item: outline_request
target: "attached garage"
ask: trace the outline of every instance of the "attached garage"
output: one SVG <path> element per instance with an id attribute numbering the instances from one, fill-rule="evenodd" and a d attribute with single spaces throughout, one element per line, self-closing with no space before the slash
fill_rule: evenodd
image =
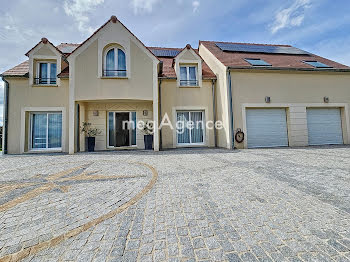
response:
<path id="1" fill-rule="evenodd" d="M 341 113 L 339 108 L 307 108 L 307 117 L 308 137 L 309 145 L 322 145 L 339 144 L 343 144 L 342 126 L 341 117 Z"/>
<path id="2" fill-rule="evenodd" d="M 277 147 L 288 146 L 288 139 L 286 111 L 285 109 L 277 108 L 272 109 L 246 109 L 247 133 L 247 140 L 248 148 L 267 147 Z"/>

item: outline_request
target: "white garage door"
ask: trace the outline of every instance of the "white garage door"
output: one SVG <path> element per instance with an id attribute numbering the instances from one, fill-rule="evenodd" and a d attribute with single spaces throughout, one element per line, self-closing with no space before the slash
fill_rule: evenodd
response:
<path id="1" fill-rule="evenodd" d="M 248 148 L 263 147 L 271 147 L 288 146 L 288 138 L 287 129 L 286 114 L 285 109 L 247 109 L 246 113 L 247 123 L 247 138 Z"/>
<path id="2" fill-rule="evenodd" d="M 315 145 L 338 144 L 343 144 L 340 108 L 325 108 L 323 109 L 307 109 L 307 119 L 308 133 L 309 145 Z"/>

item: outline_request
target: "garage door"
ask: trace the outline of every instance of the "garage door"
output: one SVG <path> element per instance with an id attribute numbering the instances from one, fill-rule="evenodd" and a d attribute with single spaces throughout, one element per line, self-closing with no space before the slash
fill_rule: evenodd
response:
<path id="1" fill-rule="evenodd" d="M 323 109 L 307 109 L 307 119 L 308 133 L 309 145 L 315 145 L 338 144 L 343 144 L 340 108 L 325 108 Z"/>
<path id="2" fill-rule="evenodd" d="M 263 147 L 271 147 L 288 146 L 288 138 L 287 129 L 286 114 L 285 109 L 247 109 L 246 113 L 247 123 L 247 138 L 248 148 Z"/>

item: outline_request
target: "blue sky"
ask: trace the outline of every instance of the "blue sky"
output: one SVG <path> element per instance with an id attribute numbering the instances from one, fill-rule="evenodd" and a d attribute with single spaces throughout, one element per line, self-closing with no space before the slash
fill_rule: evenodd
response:
<path id="1" fill-rule="evenodd" d="M 0 17 L 0 71 L 2 72 L 26 60 L 24 53 L 33 47 L 42 37 L 46 37 L 55 44 L 66 42 L 80 43 L 88 37 L 93 31 L 104 23 L 112 15 L 116 15 L 141 41 L 150 46 L 183 47 L 189 42 L 193 47 L 198 47 L 198 40 L 215 40 L 241 42 L 289 44 L 350 66 L 350 2 L 346 0 L 246 0 L 134 0 L 127 1 L 120 0 L 13 0 L 2 3 L 2 13 Z M 3 82 L 0 81 L 0 95 L 3 92 Z M 2 117 L 2 107 L 0 106 L 0 114 Z M 0 96 L 0 104 L 4 99 Z"/>

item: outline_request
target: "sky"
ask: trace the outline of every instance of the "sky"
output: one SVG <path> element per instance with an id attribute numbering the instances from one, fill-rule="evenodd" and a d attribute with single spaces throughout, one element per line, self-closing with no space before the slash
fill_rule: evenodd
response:
<path id="1" fill-rule="evenodd" d="M 289 44 L 350 66 L 350 1 L 346 0 L 200 0 L 47 0 L 15 0 L 9 1 L 1 0 L 0 27 L 0 73 L 26 60 L 25 53 L 38 43 L 43 36 L 55 44 L 63 42 L 80 43 L 90 36 L 92 32 L 98 28 L 114 14 L 126 26 L 147 46 L 178 47 L 184 47 L 188 42 L 197 49 L 199 40 L 208 40 L 259 43 L 284 44 Z M 3 83 L 0 79 L 0 125 L 2 125 Z"/>

